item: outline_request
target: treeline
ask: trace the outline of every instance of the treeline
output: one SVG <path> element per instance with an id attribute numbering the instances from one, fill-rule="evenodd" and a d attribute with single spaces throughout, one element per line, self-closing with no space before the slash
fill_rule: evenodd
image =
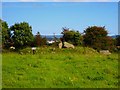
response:
<path id="1" fill-rule="evenodd" d="M 9 48 L 12 46 L 13 46 L 17 49 L 19 49 L 30 46 L 32 47 L 35 46 L 40 46 L 45 45 L 47 40 L 46 38 L 42 38 L 39 32 L 34 36 L 32 33 L 32 27 L 26 22 L 16 23 L 13 25 L 9 27 L 8 26 L 7 22 L 0 20 L 1 25 L 2 25 L 1 27 L 2 31 L 1 29 L 2 33 L 2 48 L 8 49 Z"/>
<path id="2" fill-rule="evenodd" d="M 92 26 L 90 27 L 89 27 L 85 30 L 84 31 L 81 35 L 79 32 L 80 31 L 70 30 L 68 29 L 70 28 L 63 28 L 63 33 L 62 31 L 64 41 L 70 42 L 71 43 L 75 45 L 81 45 L 85 47 L 90 47 L 98 51 L 103 50 L 117 51 L 118 50 L 117 46 L 120 46 L 120 36 L 115 39 L 111 38 L 113 37 L 108 36 L 108 32 L 105 27 Z"/>
<path id="3" fill-rule="evenodd" d="M 63 34 L 62 38 L 59 39 L 64 42 L 65 41 L 71 43 L 76 46 L 80 46 L 79 45 L 86 47 L 90 47 L 97 50 L 97 51 L 101 50 L 105 50 L 116 51 L 118 46 L 120 46 L 120 36 L 115 39 L 111 38 L 113 37 L 108 36 L 108 32 L 105 27 L 92 26 L 85 29 L 83 33 L 79 33 L 81 32 L 75 30 L 71 30 L 68 28 L 62 28 L 63 31 L 60 33 Z M 13 46 L 17 49 L 19 49 L 30 46 L 32 47 L 35 46 L 42 46 L 46 45 L 47 40 L 46 37 L 41 37 L 40 32 L 36 32 L 38 33 L 34 36 L 32 33 L 32 27 L 26 22 L 16 23 L 13 25 L 9 27 L 8 26 L 7 22 L 0 20 L 0 24 L 1 24 L 0 28 L 2 32 L 2 48 L 8 48 L 12 46 Z"/>

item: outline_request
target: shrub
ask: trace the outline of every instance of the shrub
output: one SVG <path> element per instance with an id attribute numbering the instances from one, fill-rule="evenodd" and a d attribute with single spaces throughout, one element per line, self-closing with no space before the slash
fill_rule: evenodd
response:
<path id="1" fill-rule="evenodd" d="M 108 34 L 108 33 L 106 29 L 104 28 L 106 27 L 102 27 L 92 26 L 94 27 L 89 27 L 84 31 L 85 35 L 82 37 L 84 38 L 83 41 L 85 46 L 86 46 L 93 47 L 91 48 L 98 50 L 96 51 L 104 50 L 102 49 L 106 50 L 109 49 L 107 50 L 112 50 L 114 47 L 114 42 L 112 38 L 106 35 Z"/>

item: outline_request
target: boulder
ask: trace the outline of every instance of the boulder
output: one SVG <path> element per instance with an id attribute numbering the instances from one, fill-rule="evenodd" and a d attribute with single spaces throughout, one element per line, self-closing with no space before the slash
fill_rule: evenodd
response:
<path id="1" fill-rule="evenodd" d="M 73 48 L 74 49 L 75 48 L 74 45 L 67 42 L 64 42 L 64 48 Z M 62 43 L 63 42 L 59 43 L 59 47 L 61 50 L 62 46 Z"/>
<path id="2" fill-rule="evenodd" d="M 9 48 L 14 50 L 16 48 L 12 46 Z"/>
<path id="3" fill-rule="evenodd" d="M 58 44 L 60 45 L 58 45 L 61 50 L 62 46 L 62 43 L 62 42 Z"/>
<path id="4" fill-rule="evenodd" d="M 109 50 L 100 50 L 101 55 L 102 54 L 109 55 L 111 54 L 109 51 Z"/>
<path id="5" fill-rule="evenodd" d="M 74 45 L 67 42 L 64 42 L 64 47 L 67 48 L 74 48 Z"/>

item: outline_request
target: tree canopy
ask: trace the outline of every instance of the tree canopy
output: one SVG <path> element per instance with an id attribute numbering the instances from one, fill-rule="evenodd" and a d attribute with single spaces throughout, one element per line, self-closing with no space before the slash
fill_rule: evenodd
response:
<path id="1" fill-rule="evenodd" d="M 106 29 L 104 28 L 106 27 L 102 27 L 92 26 L 93 27 L 89 27 L 83 32 L 85 33 L 83 37 L 85 39 L 83 41 L 85 46 L 88 46 L 98 50 L 105 49 L 110 49 L 113 45 L 114 44 L 112 38 L 107 36 L 108 33 Z"/>
<path id="2" fill-rule="evenodd" d="M 0 29 L 3 29 L 1 30 L 2 32 L 2 46 L 5 47 L 9 47 L 10 35 L 10 33 L 7 22 L 0 19 L 0 25 L 1 23 Z"/>
<path id="3" fill-rule="evenodd" d="M 46 37 L 42 38 L 42 35 L 41 37 L 40 32 L 37 32 L 37 33 L 34 38 L 34 46 L 41 46 L 46 45 L 47 40 Z"/>
<path id="4" fill-rule="evenodd" d="M 22 22 L 20 23 L 16 23 L 10 27 L 11 37 L 14 43 L 14 45 L 17 49 L 18 48 L 25 46 L 29 46 L 33 40 L 32 27 L 26 22 Z"/>
<path id="5" fill-rule="evenodd" d="M 63 38 L 62 36 L 61 41 L 64 42 L 64 41 L 68 42 L 77 46 L 78 45 L 82 45 L 92 47 L 94 49 L 99 50 L 97 51 L 104 49 L 110 49 L 108 50 L 115 48 L 114 46 L 117 45 L 115 46 L 120 46 L 120 36 L 115 39 L 117 40 L 113 39 L 107 35 L 108 33 L 105 27 L 92 26 L 85 29 L 87 30 L 84 30 L 84 34 L 82 35 L 79 31 L 75 30 L 72 30 L 68 28 L 62 28 L 63 31 L 61 33 L 63 34 Z M 0 41 L 2 41 L 2 45 L 4 49 L 5 46 L 5 48 L 9 48 L 11 46 L 15 46 L 15 48 L 22 48 L 28 46 L 41 46 L 46 45 L 47 40 L 46 37 L 41 37 L 40 32 L 36 32 L 38 33 L 34 36 L 32 33 L 32 27 L 26 22 L 15 23 L 14 25 L 10 26 L 10 29 L 8 26 L 7 22 L 0 19 L 0 36 L 2 36 L 2 40 L 1 38 Z M 54 35 L 54 40 L 56 41 L 57 39 Z M 1 47 L 1 42 L 0 45 Z"/>
<path id="6" fill-rule="evenodd" d="M 64 30 L 61 32 L 63 35 L 63 40 L 67 42 L 71 43 L 75 45 L 81 45 L 82 43 L 82 37 L 80 33 L 78 32 L 80 31 L 70 30 L 68 29 L 70 28 L 61 28 Z"/>
<path id="7" fill-rule="evenodd" d="M 116 45 L 119 46 L 120 46 L 120 34 L 116 39 Z"/>

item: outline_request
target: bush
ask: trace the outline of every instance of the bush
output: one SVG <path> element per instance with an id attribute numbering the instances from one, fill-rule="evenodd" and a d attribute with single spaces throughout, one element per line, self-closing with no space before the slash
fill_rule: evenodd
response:
<path id="1" fill-rule="evenodd" d="M 61 32 L 63 35 L 63 40 L 72 44 L 77 45 L 75 46 L 80 45 L 82 44 L 82 37 L 80 33 L 78 32 L 80 31 L 69 30 L 69 28 L 63 28 L 63 32 Z"/>
<path id="2" fill-rule="evenodd" d="M 108 33 L 106 29 L 104 28 L 106 27 L 102 27 L 92 26 L 94 27 L 89 27 L 84 31 L 85 35 L 83 36 L 84 40 L 83 41 L 85 46 L 86 46 L 93 47 L 91 48 L 98 50 L 96 51 L 105 50 L 112 50 L 114 47 L 114 41 L 111 37 L 107 36 Z"/>

